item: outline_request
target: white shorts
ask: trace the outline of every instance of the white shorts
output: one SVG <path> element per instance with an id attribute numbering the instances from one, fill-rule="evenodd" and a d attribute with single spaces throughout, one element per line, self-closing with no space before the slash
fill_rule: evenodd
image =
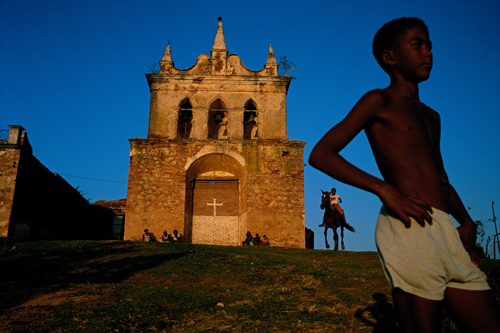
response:
<path id="1" fill-rule="evenodd" d="M 444 300 L 444 290 L 448 287 L 466 290 L 489 290 L 486 275 L 477 267 L 473 264 L 461 241 L 454 220 L 445 212 L 432 208 L 432 225 L 426 224 L 422 227 L 412 218 L 409 230 L 397 217 L 388 214 L 385 206 L 382 206 L 375 231 L 375 238 L 380 259 L 386 276 L 392 289 L 399 288 L 406 292 L 431 300 Z"/>

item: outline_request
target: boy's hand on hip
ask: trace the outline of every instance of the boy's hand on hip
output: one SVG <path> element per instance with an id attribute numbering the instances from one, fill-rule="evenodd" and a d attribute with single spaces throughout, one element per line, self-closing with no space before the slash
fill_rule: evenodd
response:
<path id="1" fill-rule="evenodd" d="M 459 227 L 457 229 L 459 233 L 462 243 L 464 247 L 469 254 L 472 262 L 477 266 L 479 266 L 479 259 L 478 250 L 476 246 L 477 227 L 471 219 L 470 221 L 464 223 Z"/>
<path id="2" fill-rule="evenodd" d="M 425 201 L 402 193 L 392 186 L 388 185 L 385 190 L 383 190 L 379 196 L 384 205 L 385 205 L 399 217 L 406 227 L 410 229 L 411 223 L 410 217 L 412 217 L 424 228 L 426 220 L 430 224 L 432 224 L 432 219 L 429 212 L 433 212 L 431 206 Z"/>

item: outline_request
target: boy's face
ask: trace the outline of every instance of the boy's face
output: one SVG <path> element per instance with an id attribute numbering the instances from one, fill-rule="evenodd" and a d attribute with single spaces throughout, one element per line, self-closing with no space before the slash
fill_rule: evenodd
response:
<path id="1" fill-rule="evenodd" d="M 392 55 L 395 71 L 402 75 L 406 80 L 418 83 L 426 80 L 429 78 L 432 67 L 433 59 L 431 49 L 432 44 L 425 28 L 421 26 L 416 26 L 407 30 L 406 34 L 401 36 L 399 41 L 399 45 L 398 49 L 387 51 Z"/>

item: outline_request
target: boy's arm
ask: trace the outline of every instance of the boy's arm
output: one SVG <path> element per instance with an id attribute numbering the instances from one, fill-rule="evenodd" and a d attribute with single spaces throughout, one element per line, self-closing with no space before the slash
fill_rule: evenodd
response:
<path id="1" fill-rule="evenodd" d="M 385 98 L 380 90 L 374 90 L 365 94 L 344 119 L 325 134 L 312 150 L 309 159 L 309 164 L 332 177 L 340 181 L 375 194 L 379 197 L 381 201 L 401 219 L 408 228 L 410 224 L 410 216 L 414 217 L 420 225 L 424 225 L 424 220 L 432 221 L 428 211 L 432 208 L 424 201 L 404 195 L 393 186 L 361 170 L 345 160 L 339 153 L 357 134 L 372 122 L 376 120 L 380 111 L 384 109 L 386 102 Z"/>
<path id="2" fill-rule="evenodd" d="M 457 221 L 460 225 L 457 230 L 458 230 L 460 237 L 465 249 L 470 254 L 471 260 L 475 265 L 479 265 L 479 258 L 478 251 L 476 246 L 477 230 L 476 224 L 472 220 L 458 194 L 454 188 L 450 184 L 450 213 Z"/>
<path id="3" fill-rule="evenodd" d="M 440 149 L 438 149 L 439 153 L 439 159 L 442 178 L 446 180 L 449 188 L 449 212 L 456 220 L 461 225 L 457 229 L 464 247 L 469 254 L 472 262 L 478 266 L 479 264 L 479 257 L 476 245 L 477 231 L 477 227 L 468 213 L 460 197 L 454 187 L 449 182 L 448 177 L 444 168 L 443 160 L 441 154 Z M 440 116 L 436 113 L 437 120 L 440 122 Z M 440 138 L 440 131 L 439 136 Z"/>

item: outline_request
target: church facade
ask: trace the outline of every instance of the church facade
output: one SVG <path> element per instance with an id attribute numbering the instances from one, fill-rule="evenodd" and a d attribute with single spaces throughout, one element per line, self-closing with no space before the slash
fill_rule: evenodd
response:
<path id="1" fill-rule="evenodd" d="M 183 235 L 185 243 L 241 246 L 247 232 L 267 236 L 273 246 L 305 248 L 303 153 L 305 142 L 288 140 L 286 99 L 291 77 L 278 75 L 278 65 L 271 45 L 263 70 L 256 71 L 247 69 L 237 54 L 228 54 L 220 17 L 211 55 L 201 54 L 194 65 L 187 69 L 176 69 L 169 44 L 160 63 L 160 73 L 146 75 L 151 92 L 148 134 L 147 139 L 130 139 L 131 145 L 124 240 L 140 240 L 145 228 L 159 237 L 165 229 L 170 234 L 175 229 Z"/>

